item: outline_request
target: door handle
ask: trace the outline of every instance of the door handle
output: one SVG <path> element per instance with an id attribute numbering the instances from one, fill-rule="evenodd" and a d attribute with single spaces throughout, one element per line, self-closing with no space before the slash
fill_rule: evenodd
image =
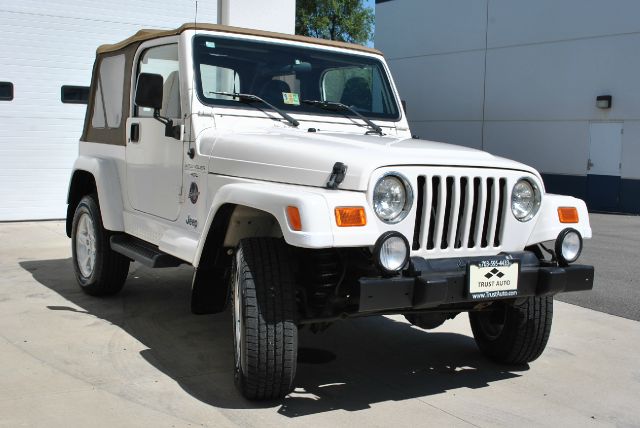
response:
<path id="1" fill-rule="evenodd" d="M 129 141 L 135 143 L 139 142 L 140 124 L 138 123 L 132 123 L 130 127 L 130 134 Z"/>
<path id="2" fill-rule="evenodd" d="M 590 160 L 592 159 L 588 159 L 587 164 L 587 171 L 589 171 L 594 165 L 592 161 Z"/>

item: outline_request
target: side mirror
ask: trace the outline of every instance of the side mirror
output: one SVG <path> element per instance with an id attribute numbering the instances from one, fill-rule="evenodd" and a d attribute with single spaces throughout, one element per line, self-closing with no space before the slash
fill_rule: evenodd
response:
<path id="1" fill-rule="evenodd" d="M 407 112 L 406 100 L 405 102 L 405 100 L 401 100 L 401 103 L 403 111 L 406 115 Z"/>
<path id="2" fill-rule="evenodd" d="M 162 107 L 164 78 L 160 75 L 151 73 L 140 73 L 137 79 L 134 105 L 139 107 L 152 108 L 154 112 L 153 117 L 160 122 L 165 125 L 165 136 L 180 140 L 181 138 L 180 133 L 181 129 L 179 125 L 174 126 L 173 121 L 169 118 L 164 117 L 159 114 Z"/>
<path id="3" fill-rule="evenodd" d="M 152 108 L 154 111 L 162 109 L 163 93 L 163 78 L 160 74 L 144 73 L 140 73 L 137 79 L 135 97 L 135 105 L 141 107 Z"/>

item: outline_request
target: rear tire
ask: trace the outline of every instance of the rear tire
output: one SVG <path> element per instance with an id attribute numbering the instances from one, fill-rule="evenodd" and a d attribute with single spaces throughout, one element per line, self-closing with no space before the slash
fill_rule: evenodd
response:
<path id="1" fill-rule="evenodd" d="M 118 293 L 122 288 L 126 279 L 130 263 L 129 259 L 111 249 L 109 239 L 112 234 L 103 227 L 100 209 L 97 201 L 97 197 L 94 193 L 83 197 L 76 208 L 73 219 L 71 236 L 72 244 L 73 263 L 77 281 L 81 289 L 88 294 L 95 296 L 112 295 Z"/>
<path id="2" fill-rule="evenodd" d="M 232 284 L 232 304 L 234 335 L 235 373 L 235 384 L 245 398 L 252 400 L 267 400 L 283 397 L 292 390 L 296 370 L 297 350 L 297 338 L 295 291 L 294 281 L 286 246 L 281 239 L 267 238 L 251 238 L 242 240 L 237 248 L 233 263 L 231 278 Z"/>
<path id="3" fill-rule="evenodd" d="M 503 303 L 497 303 L 498 307 L 493 311 L 470 312 L 469 317 L 472 330 L 476 342 L 481 351 L 488 357 L 496 362 L 508 364 L 523 364 L 533 361 L 539 357 L 545 349 L 550 333 L 553 314 L 553 296 L 527 298 L 523 303 L 516 305 L 510 305 Z"/>

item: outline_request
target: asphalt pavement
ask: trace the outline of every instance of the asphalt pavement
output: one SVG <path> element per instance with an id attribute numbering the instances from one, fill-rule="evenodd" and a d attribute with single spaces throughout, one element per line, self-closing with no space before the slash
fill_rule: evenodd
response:
<path id="1" fill-rule="evenodd" d="M 411 326 L 401 316 L 377 317 L 339 322 L 320 335 L 303 329 L 300 333 L 300 353 L 295 392 L 281 400 L 263 403 L 247 402 L 234 390 L 232 370 L 233 360 L 230 314 L 195 316 L 189 311 L 190 268 L 151 270 L 133 263 L 126 286 L 119 295 L 107 298 L 91 298 L 78 289 L 73 275 L 69 244 L 62 222 L 0 223 L 0 427 L 236 427 L 279 427 L 500 426 L 614 426 L 627 427 L 640 426 L 640 322 L 556 301 L 550 342 L 541 358 L 525 366 L 501 366 L 487 361 L 476 348 L 465 313 L 429 332 Z M 639 268 L 630 246 L 640 246 L 632 237 L 637 218 L 594 216 L 596 239 L 586 248 L 584 261 L 597 260 L 597 298 L 582 303 L 609 310 L 637 295 L 628 290 Z M 591 252 L 598 247 L 612 254 L 616 264 L 609 266 L 609 257 Z M 600 286 L 604 272 L 616 279 Z"/>
<path id="2" fill-rule="evenodd" d="M 559 300 L 603 312 L 639 321 L 640 317 L 640 216 L 617 215 L 607 214 L 591 214 L 590 219 L 593 232 L 593 239 L 584 241 L 584 249 L 579 263 L 590 264 L 595 267 L 594 289 L 589 291 L 562 294 L 557 296 Z"/>

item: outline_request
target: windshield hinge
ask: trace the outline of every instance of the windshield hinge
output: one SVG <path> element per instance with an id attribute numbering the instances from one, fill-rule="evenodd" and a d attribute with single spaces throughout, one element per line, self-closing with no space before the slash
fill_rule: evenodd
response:
<path id="1" fill-rule="evenodd" d="M 341 184 L 345 177 L 347 169 L 346 165 L 340 162 L 336 162 L 333 167 L 333 170 L 327 183 L 326 186 L 329 189 L 337 189 L 340 183 Z"/>

